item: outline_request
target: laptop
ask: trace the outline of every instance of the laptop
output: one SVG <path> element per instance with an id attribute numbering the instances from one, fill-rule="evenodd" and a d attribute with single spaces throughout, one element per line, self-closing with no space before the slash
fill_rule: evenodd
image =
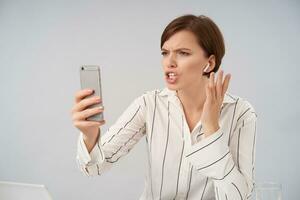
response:
<path id="1" fill-rule="evenodd" d="M 3 200 L 52 200 L 52 199 L 45 185 L 32 184 L 24 183 L 10 182 L 0 181 L 0 199 Z"/>

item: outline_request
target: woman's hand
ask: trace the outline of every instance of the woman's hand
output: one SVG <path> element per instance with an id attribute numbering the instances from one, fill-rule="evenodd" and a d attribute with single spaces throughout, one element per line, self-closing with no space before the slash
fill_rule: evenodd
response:
<path id="1" fill-rule="evenodd" d="M 105 124 L 105 120 L 99 121 L 89 121 L 85 119 L 87 118 L 98 113 L 99 113 L 103 112 L 104 108 L 105 107 L 86 108 L 91 105 L 96 104 L 101 102 L 101 100 L 99 96 L 84 98 L 93 93 L 92 90 L 86 89 L 82 90 L 79 90 L 75 95 L 75 103 L 71 111 L 73 125 L 80 130 L 83 134 L 83 138 L 89 150 L 89 152 L 96 142 L 98 137 L 99 137 L 100 131 L 99 126 Z"/>
<path id="2" fill-rule="evenodd" d="M 216 83 L 215 82 L 215 73 L 211 71 L 210 75 L 209 80 L 205 88 L 206 88 L 206 98 L 203 109 L 201 119 L 202 124 L 203 128 L 204 136 L 207 137 L 218 130 L 220 128 L 219 123 L 220 111 L 224 96 L 228 88 L 229 82 L 231 75 L 229 74 L 226 75 L 223 83 L 223 69 L 219 71 Z"/>

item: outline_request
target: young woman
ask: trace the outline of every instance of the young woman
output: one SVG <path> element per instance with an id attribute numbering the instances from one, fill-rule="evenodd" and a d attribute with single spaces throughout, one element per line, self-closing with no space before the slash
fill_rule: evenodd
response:
<path id="1" fill-rule="evenodd" d="M 135 99 L 112 126 L 102 136 L 99 126 L 103 125 L 106 121 L 96 122 L 85 121 L 85 119 L 94 114 L 102 112 L 103 108 L 85 109 L 90 105 L 102 101 L 98 98 L 84 98 L 93 92 L 87 89 L 78 91 L 75 98 L 75 104 L 71 111 L 74 125 L 80 130 L 77 159 L 80 168 L 87 176 L 100 175 L 109 168 L 123 156 L 127 154 L 141 138 L 145 137 L 148 151 L 148 167 L 144 191 L 140 199 L 146 200 L 159 199 L 169 200 L 174 199 L 192 199 L 245 200 L 251 196 L 254 184 L 255 142 L 257 116 L 253 107 L 247 100 L 227 92 L 231 74 L 224 75 L 223 71 L 219 69 L 225 50 L 222 34 L 216 24 L 209 18 L 205 16 L 184 15 L 175 19 L 166 26 L 161 38 L 162 64 L 167 87 L 146 92 Z M 217 78 L 214 74 L 219 71 Z"/>

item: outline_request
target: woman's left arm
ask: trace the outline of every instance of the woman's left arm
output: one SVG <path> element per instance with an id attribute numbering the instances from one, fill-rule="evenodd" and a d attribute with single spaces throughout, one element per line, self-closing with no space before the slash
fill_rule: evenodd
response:
<path id="1" fill-rule="evenodd" d="M 253 108 L 249 103 L 248 111 L 241 116 L 242 117 L 237 116 L 238 119 L 237 124 L 230 138 L 233 139 L 228 146 L 228 139 L 221 126 L 217 131 L 201 141 L 192 146 L 186 153 L 186 158 L 194 165 L 198 172 L 210 178 L 214 181 L 216 195 L 218 200 L 240 200 L 238 199 L 244 200 L 250 197 L 252 193 L 254 185 L 254 174 L 255 154 L 256 144 L 255 146 L 256 134 L 256 129 L 257 117 Z"/>
<path id="2" fill-rule="evenodd" d="M 220 111 L 224 96 L 229 84 L 230 75 L 227 74 L 223 83 L 223 72 L 222 69 L 215 84 L 214 73 L 211 73 L 209 82 L 206 88 L 206 100 L 203 109 L 201 120 L 206 138 L 190 147 L 186 154 L 186 158 L 194 165 L 198 172 L 212 179 L 214 182 L 216 198 L 219 200 L 240 200 L 238 199 L 245 200 L 251 196 L 254 185 L 254 170 L 256 130 L 257 116 L 254 109 L 250 103 L 244 100 L 237 99 L 236 105 L 239 109 L 238 115 L 234 118 L 236 126 L 230 133 L 225 133 L 221 126 L 219 126 Z"/>

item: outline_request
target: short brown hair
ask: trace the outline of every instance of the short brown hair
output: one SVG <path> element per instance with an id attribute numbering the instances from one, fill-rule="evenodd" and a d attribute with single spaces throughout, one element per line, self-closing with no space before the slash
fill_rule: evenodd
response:
<path id="1" fill-rule="evenodd" d="M 162 34 L 161 39 L 161 45 L 160 43 L 161 49 L 165 42 L 173 35 L 179 31 L 186 30 L 192 32 L 196 37 L 201 48 L 203 48 L 205 52 L 207 57 L 214 54 L 216 64 L 213 70 L 209 72 L 202 74 L 209 77 L 210 72 L 217 72 L 221 63 L 223 57 L 225 53 L 225 49 L 224 40 L 221 32 L 216 24 L 208 17 L 203 15 L 197 16 L 189 14 L 188 15 L 184 15 L 176 18 L 169 23 L 166 27 Z"/>

